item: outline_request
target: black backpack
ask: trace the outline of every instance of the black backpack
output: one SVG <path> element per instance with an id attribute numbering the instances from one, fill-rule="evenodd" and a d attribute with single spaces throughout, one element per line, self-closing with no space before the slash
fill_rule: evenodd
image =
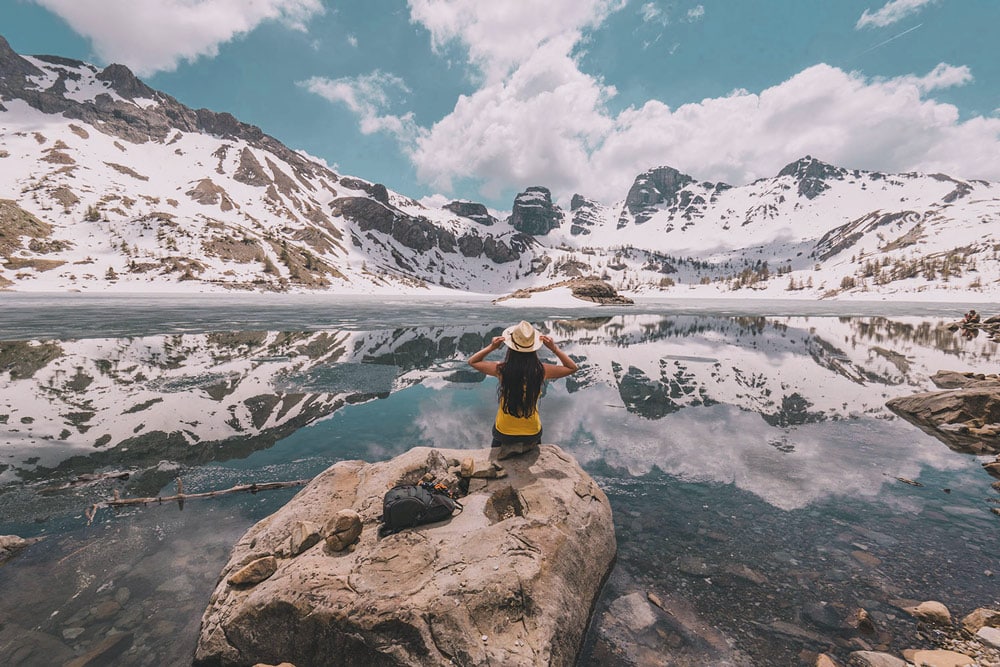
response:
<path id="1" fill-rule="evenodd" d="M 397 486 L 389 490 L 383 498 L 382 524 L 378 531 L 380 536 L 391 534 L 413 526 L 441 521 L 451 517 L 457 508 L 460 512 L 463 506 L 451 496 L 451 492 L 444 486 L 425 483 L 418 486 L 410 485 Z"/>

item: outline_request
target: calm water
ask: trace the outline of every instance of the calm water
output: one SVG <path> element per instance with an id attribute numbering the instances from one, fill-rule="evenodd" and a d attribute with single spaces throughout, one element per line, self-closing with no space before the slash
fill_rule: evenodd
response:
<path id="1" fill-rule="evenodd" d="M 978 606 L 998 606 L 998 518 L 989 512 L 997 500 L 978 458 L 956 452 L 887 412 L 886 399 L 932 388 L 928 377 L 939 369 L 997 371 L 997 345 L 983 337 L 966 340 L 938 327 L 966 310 L 961 305 L 650 302 L 631 309 L 507 310 L 481 302 L 335 300 L 307 297 L 80 298 L 2 295 L 0 330 L 0 533 L 45 538 L 0 568 L 0 652 L 15 664 L 48 665 L 85 652 L 119 632 L 117 665 L 189 665 L 202 612 L 231 545 L 248 527 L 293 497 L 294 489 L 119 511 L 100 509 L 89 526 L 84 511 L 110 496 L 173 494 L 178 475 L 187 493 L 226 488 L 235 484 L 309 478 L 341 459 L 387 459 L 417 444 L 466 449 L 484 446 L 495 407 L 495 385 L 468 369 L 463 360 L 510 322 L 525 317 L 553 336 L 580 363 L 580 373 L 550 385 L 541 404 L 547 439 L 567 449 L 592 474 L 612 500 L 619 547 L 618 561 L 597 606 L 580 665 L 620 664 L 629 658 L 651 664 L 797 665 L 802 651 L 828 650 L 842 657 L 860 644 L 843 622 L 857 606 L 872 613 L 881 634 L 863 641 L 893 650 L 914 644 L 915 626 L 896 606 L 901 599 L 938 599 L 962 616 Z M 670 613 L 641 614 L 651 592 Z"/>

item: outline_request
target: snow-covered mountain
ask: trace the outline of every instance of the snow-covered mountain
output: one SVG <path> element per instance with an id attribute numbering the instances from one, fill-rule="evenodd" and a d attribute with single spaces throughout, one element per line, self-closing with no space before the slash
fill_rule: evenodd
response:
<path id="1" fill-rule="evenodd" d="M 620 203 L 601 203 L 573 193 L 568 211 L 557 205 L 547 187 L 531 186 L 516 197 L 508 215 L 465 200 L 430 206 L 376 184 L 337 173 L 320 160 L 288 148 L 275 139 L 225 113 L 191 109 L 142 83 L 123 65 L 103 68 L 54 56 L 19 56 L 0 36 L 0 289 L 101 291 L 328 290 L 336 292 L 465 291 L 500 294 L 581 276 L 599 276 L 626 292 L 660 295 L 819 297 L 925 294 L 942 299 L 990 300 L 999 294 L 1000 185 L 935 174 L 885 174 L 834 167 L 808 156 L 785 167 L 777 176 L 741 186 L 701 182 L 668 166 L 640 173 Z"/>

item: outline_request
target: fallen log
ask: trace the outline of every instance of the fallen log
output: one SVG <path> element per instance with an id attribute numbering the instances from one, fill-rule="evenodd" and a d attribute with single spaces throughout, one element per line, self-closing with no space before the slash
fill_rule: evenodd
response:
<path id="1" fill-rule="evenodd" d="M 311 479 L 247 484 L 237 485 L 230 488 L 197 493 L 184 493 L 181 479 L 177 478 L 177 493 L 170 496 L 121 498 L 116 490 L 112 499 L 99 503 L 94 503 L 85 513 L 90 526 L 98 510 L 105 507 L 117 507 L 177 502 L 182 510 L 184 500 L 216 497 L 230 494 L 247 492 L 254 494 L 259 492 L 306 485 Z"/>

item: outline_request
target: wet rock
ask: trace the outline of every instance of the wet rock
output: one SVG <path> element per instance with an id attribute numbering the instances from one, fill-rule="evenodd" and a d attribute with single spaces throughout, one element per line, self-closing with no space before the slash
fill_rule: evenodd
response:
<path id="1" fill-rule="evenodd" d="M 96 667 L 115 664 L 115 659 L 126 651 L 131 646 L 133 638 L 132 633 L 117 633 L 109 635 L 100 641 L 84 654 L 65 663 L 63 667 Z"/>
<path id="2" fill-rule="evenodd" d="M 259 583 L 271 577 L 277 571 L 277 559 L 273 556 L 266 556 L 252 561 L 235 572 L 227 580 L 230 585 L 235 586 L 251 586 Z"/>
<path id="3" fill-rule="evenodd" d="M 815 667 L 839 667 L 838 663 L 830 656 L 826 654 L 821 654 L 816 657 Z"/>
<path id="4" fill-rule="evenodd" d="M 121 610 L 121 606 L 114 600 L 104 600 L 91 608 L 91 618 L 95 621 L 104 621 L 113 617 Z"/>
<path id="5" fill-rule="evenodd" d="M 881 563 L 881 559 L 863 550 L 854 550 L 851 554 L 854 559 L 861 564 L 871 568 L 878 567 Z"/>
<path id="6" fill-rule="evenodd" d="M 715 570 L 701 559 L 694 556 L 684 556 L 679 558 L 675 561 L 675 565 L 678 570 L 684 574 L 696 577 L 707 577 L 712 575 Z"/>
<path id="7" fill-rule="evenodd" d="M 923 667 L 974 667 L 976 661 L 971 657 L 964 654 L 953 651 L 941 649 L 928 650 L 922 649 L 908 649 L 903 651 L 904 658 L 914 664 Z"/>
<path id="8" fill-rule="evenodd" d="M 0 564 L 4 563 L 12 558 L 23 549 L 41 540 L 43 538 L 31 538 L 27 539 L 14 535 L 0 535 Z"/>
<path id="9" fill-rule="evenodd" d="M 51 635 L 29 629 L 10 622 L 4 622 L 0 627 L 0 663 L 12 665 L 60 665 L 74 657 L 73 651 L 57 638 Z"/>
<path id="10" fill-rule="evenodd" d="M 925 622 L 937 625 L 951 626 L 951 618 L 950 613 L 946 606 L 939 602 L 935 601 L 925 601 L 914 607 L 908 607 L 903 610 L 918 619 Z"/>
<path id="11" fill-rule="evenodd" d="M 614 533 L 608 498 L 572 458 L 556 446 L 545 445 L 503 464 L 508 476 L 502 480 L 480 480 L 462 500 L 465 510 L 448 520 L 378 538 L 378 526 L 385 489 L 457 471 L 460 457 L 489 458 L 489 450 L 437 450 L 419 447 L 385 462 L 344 461 L 321 473 L 288 504 L 250 529 L 236 545 L 204 614 L 195 658 L 197 664 L 248 664 L 286 660 L 299 665 L 313 664 L 316 655 L 350 655 L 355 664 L 441 665 L 445 663 L 572 666 L 579 649 L 591 606 L 616 552 Z M 226 586 L 227 577 L 264 554 L 273 554 L 286 543 L 295 521 L 324 523 L 342 509 L 354 509 L 365 528 L 355 549 L 333 555 L 327 550 L 309 549 L 295 558 L 282 560 L 276 574 L 252 587 Z M 489 510 L 509 503 L 516 510 L 508 517 Z"/>
<path id="12" fill-rule="evenodd" d="M 324 531 L 326 535 L 326 545 L 331 551 L 340 552 L 356 542 L 361 534 L 363 526 L 360 515 L 355 510 L 345 509 L 339 511 L 327 524 Z"/>
<path id="13" fill-rule="evenodd" d="M 313 522 L 299 521 L 293 526 L 289 541 L 289 552 L 292 557 L 296 556 L 318 543 L 322 538 L 321 528 L 319 524 Z"/>
<path id="14" fill-rule="evenodd" d="M 803 613 L 806 618 L 815 625 L 821 628 L 830 629 L 839 629 L 843 627 L 843 620 L 840 613 L 831 606 L 823 603 L 812 603 L 806 605 L 803 609 Z"/>
<path id="15" fill-rule="evenodd" d="M 848 664 L 852 667 L 908 667 L 906 661 L 890 654 L 880 652 L 868 651 L 855 651 L 850 654 Z"/>

